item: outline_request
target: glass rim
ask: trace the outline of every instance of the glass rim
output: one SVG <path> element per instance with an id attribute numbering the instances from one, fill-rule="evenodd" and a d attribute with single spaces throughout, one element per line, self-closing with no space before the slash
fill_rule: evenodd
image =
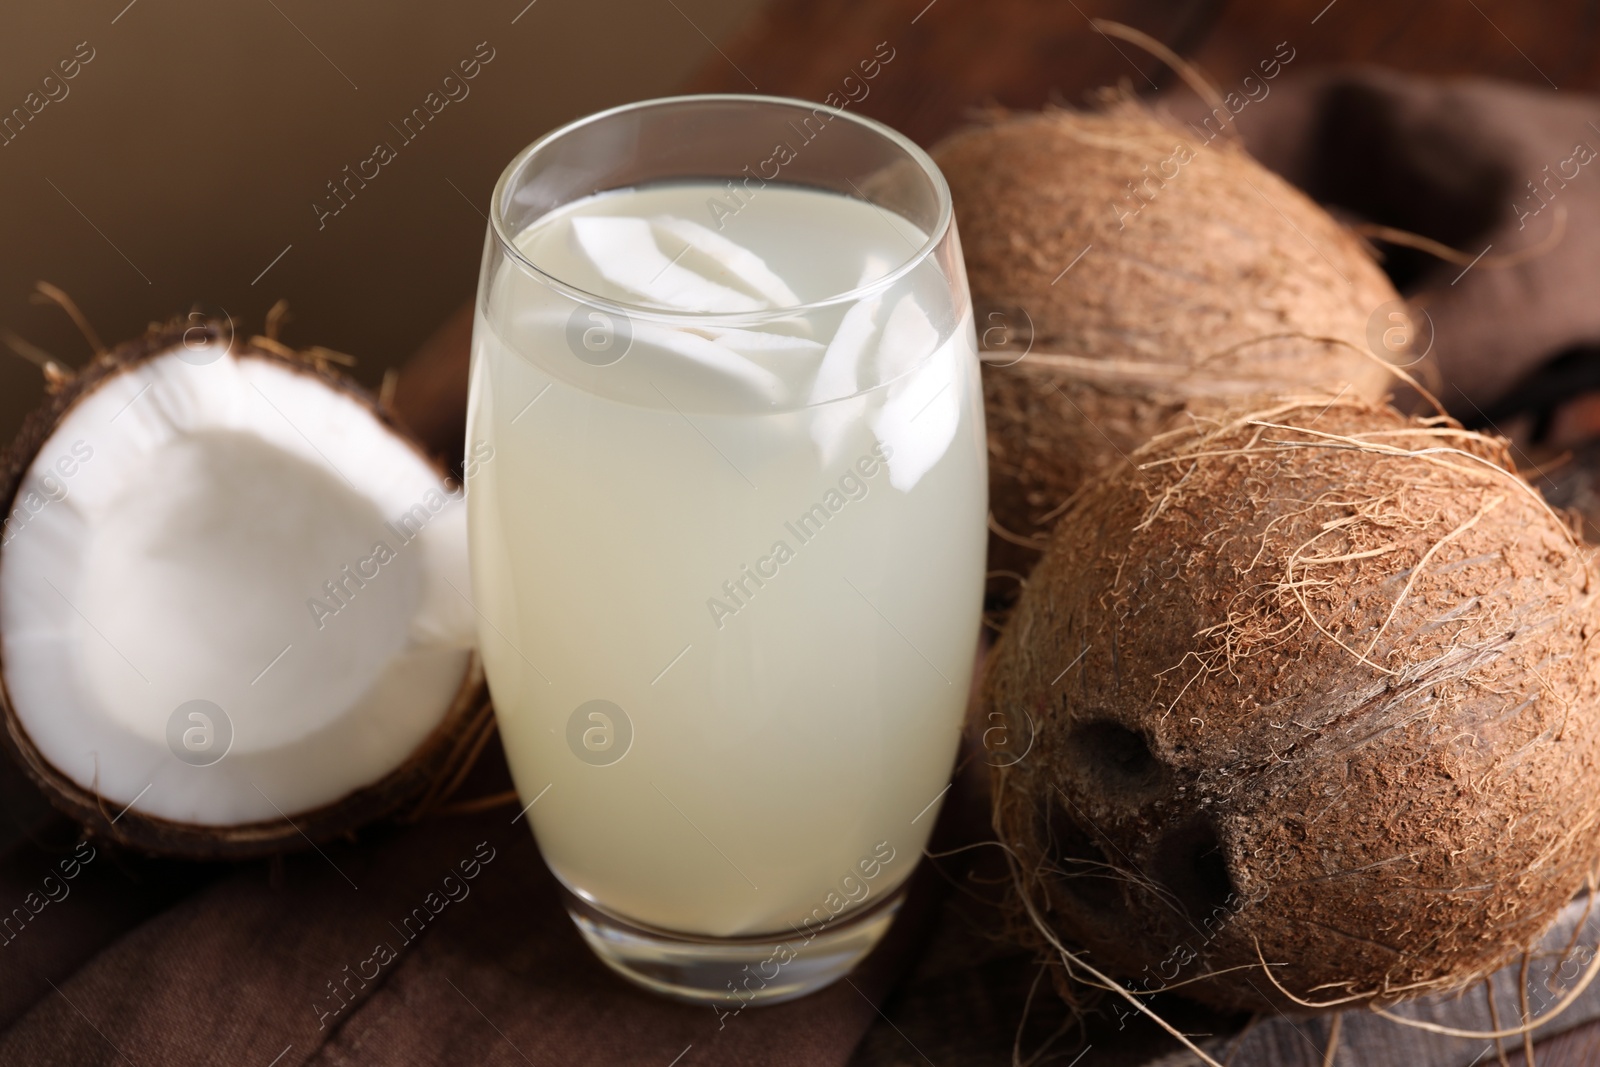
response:
<path id="1" fill-rule="evenodd" d="M 665 322 L 747 324 L 781 321 L 845 303 L 852 303 L 885 291 L 933 256 L 953 224 L 952 196 L 947 181 L 929 154 L 905 135 L 882 122 L 829 105 L 799 98 L 758 94 L 701 93 L 659 97 L 626 103 L 586 115 L 549 131 L 519 151 L 504 168 L 493 189 L 488 225 L 503 253 L 544 284 L 581 303 L 624 316 Z M 791 106 L 814 112 L 819 110 L 870 131 L 901 149 L 931 181 L 939 213 L 923 244 L 888 273 L 864 285 L 859 285 L 819 300 L 781 307 L 735 312 L 687 311 L 619 300 L 591 293 L 538 267 L 518 248 L 501 210 L 511 179 L 531 158 L 559 140 L 588 126 L 625 113 L 669 105 L 714 102 Z"/>

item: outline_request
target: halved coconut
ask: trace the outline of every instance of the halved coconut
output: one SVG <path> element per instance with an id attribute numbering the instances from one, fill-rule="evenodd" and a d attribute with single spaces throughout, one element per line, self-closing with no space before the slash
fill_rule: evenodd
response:
<path id="1" fill-rule="evenodd" d="M 233 340 L 231 332 L 210 324 L 163 327 L 98 359 L 60 387 L 24 427 L 0 478 L 6 521 L 0 539 L 0 693 L 7 746 L 56 805 L 97 833 L 164 854 L 237 857 L 283 850 L 341 834 L 392 809 L 446 772 L 464 725 L 484 699 L 468 577 L 463 493 L 361 389 L 313 359 Z"/>

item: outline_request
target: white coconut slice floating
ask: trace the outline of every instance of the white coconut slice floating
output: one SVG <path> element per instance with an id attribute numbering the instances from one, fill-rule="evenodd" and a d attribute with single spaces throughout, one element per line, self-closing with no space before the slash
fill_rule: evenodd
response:
<path id="1" fill-rule="evenodd" d="M 578 250 L 586 257 L 605 280 L 627 292 L 666 309 L 715 313 L 756 311 L 770 306 L 768 302 L 711 280 L 672 259 L 657 246 L 650 221 L 639 217 L 579 216 L 571 219 L 572 233 Z"/>
<path id="2" fill-rule="evenodd" d="M 664 250 L 674 256 L 683 256 L 686 251 L 692 252 L 695 263 L 689 264 L 703 272 L 715 272 L 751 290 L 773 306 L 781 308 L 799 305 L 801 300 L 781 277 L 775 273 L 761 257 L 749 249 L 700 224 L 686 219 L 669 216 L 657 216 L 650 220 L 659 241 L 662 236 L 679 247 Z"/>
<path id="3" fill-rule="evenodd" d="M 860 389 L 860 365 L 875 327 L 874 323 L 883 298 L 876 296 L 859 301 L 847 310 L 825 350 L 812 384 L 808 404 L 817 405 L 812 414 L 811 433 L 824 467 L 830 466 L 836 458 L 844 440 L 865 406 L 865 397 L 845 401 Z M 890 264 L 880 256 L 869 254 L 864 263 L 855 288 L 865 287 L 888 272 Z"/>
<path id="4" fill-rule="evenodd" d="M 953 343 L 938 347 L 938 332 L 911 293 L 898 300 L 884 325 L 877 352 L 880 381 L 890 381 L 887 398 L 872 422 L 877 439 L 890 448 L 889 468 L 891 485 L 908 492 L 946 452 L 958 428 L 960 414 Z"/>
<path id="5" fill-rule="evenodd" d="M 839 449 L 858 418 L 865 399 L 854 395 L 860 390 L 859 369 L 862 357 L 874 331 L 874 320 L 881 301 L 881 297 L 872 297 L 855 303 L 846 311 L 834 336 L 826 348 L 811 389 L 809 403 L 814 406 L 811 418 L 811 433 L 824 467 L 830 466 L 837 457 Z"/>
<path id="6" fill-rule="evenodd" d="M 800 299 L 757 253 L 699 224 L 679 217 L 579 216 L 570 219 L 573 244 L 604 280 L 630 296 L 666 310 L 713 314 L 750 312 L 799 305 Z M 808 377 L 822 357 L 823 346 L 807 337 L 811 326 L 803 316 L 768 323 L 757 329 L 698 322 L 680 326 L 642 322 L 633 324 L 634 342 L 682 359 L 678 368 L 716 371 L 723 382 L 781 404 L 796 388 L 788 384 Z"/>
<path id="7" fill-rule="evenodd" d="M 0 684 L 7 746 L 56 805 L 97 833 L 154 851 L 212 857 L 261 854 L 344 833 L 394 808 L 449 770 L 466 720 L 481 712 L 482 678 L 475 650 L 461 493 L 358 387 L 305 359 L 227 340 L 217 328 L 163 330 L 104 355 L 63 386 L 28 424 L 12 452 L 0 496 L 9 511 L 0 556 Z"/>
<path id="8" fill-rule="evenodd" d="M 801 360 L 813 360 L 821 357 L 825 348 L 820 342 L 790 334 L 715 325 L 705 325 L 689 328 L 694 332 L 701 334 L 743 355 L 755 358 L 770 356 Z"/>
<path id="9" fill-rule="evenodd" d="M 857 283 L 857 288 L 863 288 L 888 274 L 892 268 L 891 262 L 886 258 L 874 253 L 868 253 L 865 259 Z"/>
<path id="10" fill-rule="evenodd" d="M 773 404 L 785 399 L 787 388 L 782 378 L 721 343 L 696 333 L 645 322 L 634 322 L 633 327 L 633 343 L 642 349 L 651 346 L 686 361 L 686 366 L 695 366 L 713 371 L 725 382 L 736 382 L 740 388 L 750 390 Z"/>

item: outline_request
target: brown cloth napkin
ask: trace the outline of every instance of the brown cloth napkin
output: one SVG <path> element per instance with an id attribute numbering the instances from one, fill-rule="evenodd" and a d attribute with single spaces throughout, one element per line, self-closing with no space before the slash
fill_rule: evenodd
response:
<path id="1" fill-rule="evenodd" d="M 796 1002 L 726 1015 L 648 995 L 610 973 L 579 939 L 526 825 L 510 805 L 486 813 L 368 829 L 357 843 L 329 845 L 273 861 L 215 866 L 138 859 L 58 830 L 50 846 L 23 845 L 0 862 L 0 902 L 9 909 L 49 882 L 54 899 L 0 937 L 0 1064 L 37 1065 L 381 1065 L 494 1064 L 823 1067 L 844 1064 L 927 931 L 943 881 L 924 863 L 890 935 L 848 980 Z M 485 753 L 472 793 L 504 785 L 503 757 L 495 744 Z M 972 790 L 958 783 L 948 810 L 971 809 Z M 61 861 L 78 859 L 73 878 L 63 881 Z"/>
<path id="2" fill-rule="evenodd" d="M 1440 400 L 1462 421 L 1481 425 L 1557 405 L 1576 389 L 1600 389 L 1600 301 L 1593 297 L 1600 270 L 1600 98 L 1484 79 L 1427 79 L 1373 67 L 1336 67 L 1282 80 L 1257 102 L 1241 108 L 1236 120 L 1245 144 L 1256 157 L 1338 214 L 1418 234 L 1462 252 L 1469 262 L 1450 262 L 1418 250 L 1376 240 L 1393 281 L 1432 323 L 1432 354 L 1444 387 Z M 1559 361 L 1562 387 L 1540 386 L 1540 372 Z M 1185 101 L 1173 106 L 1189 119 L 1204 111 Z M 1428 328 L 1422 323 L 1417 338 L 1426 346 Z"/>

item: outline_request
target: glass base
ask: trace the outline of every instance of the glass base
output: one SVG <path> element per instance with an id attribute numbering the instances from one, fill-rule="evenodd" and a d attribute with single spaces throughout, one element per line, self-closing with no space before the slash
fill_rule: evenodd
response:
<path id="1" fill-rule="evenodd" d="M 906 882 L 870 907 L 842 915 L 828 924 L 749 938 L 703 938 L 649 929 L 608 914 L 563 886 L 568 911 L 589 946 L 607 966 L 633 983 L 656 993 L 691 1003 L 725 1005 L 773 1004 L 795 999 L 824 988 L 850 972 L 886 934 L 905 896 Z"/>

